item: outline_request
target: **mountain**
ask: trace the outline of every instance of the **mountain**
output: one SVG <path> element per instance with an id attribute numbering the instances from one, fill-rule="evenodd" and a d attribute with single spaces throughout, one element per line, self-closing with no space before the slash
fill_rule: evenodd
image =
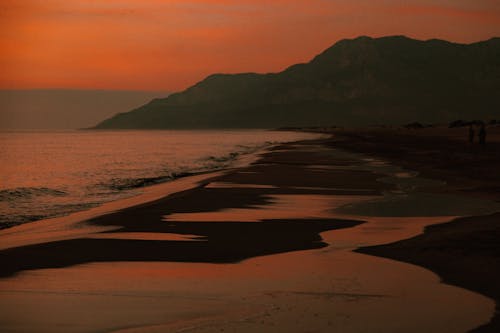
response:
<path id="1" fill-rule="evenodd" d="M 288 126 L 361 125 L 376 124 L 395 124 L 415 121 L 426 122 L 444 122 L 456 119 L 500 118 L 500 37 L 472 44 L 458 44 L 436 39 L 424 41 L 416 40 L 401 36 L 374 38 L 364 37 L 340 41 L 307 63 L 294 65 L 279 73 L 261 74 L 252 73 L 234 74 L 214 74 L 184 91 L 162 99 L 155 99 L 147 104 L 129 112 L 119 114 L 98 124 L 95 128 L 268 128 Z"/>
<path id="2" fill-rule="evenodd" d="M 99 121 L 115 114 L 121 110 L 138 106 L 158 96 L 165 96 L 165 92 L 130 91 L 59 89 L 33 89 L 29 90 L 0 90 L 0 129 L 72 129 L 93 126 Z"/>

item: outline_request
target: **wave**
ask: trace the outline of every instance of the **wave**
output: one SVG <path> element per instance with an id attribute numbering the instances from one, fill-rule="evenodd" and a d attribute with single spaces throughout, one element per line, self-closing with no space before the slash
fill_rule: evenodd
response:
<path id="1" fill-rule="evenodd" d="M 106 183 L 99 184 L 99 187 L 102 187 L 116 191 L 130 190 L 149 186 L 170 181 L 181 178 L 198 174 L 205 172 L 223 169 L 228 167 L 242 155 L 253 153 L 272 143 L 265 142 L 267 144 L 255 146 L 248 146 L 238 145 L 239 150 L 220 156 L 210 156 L 202 158 L 195 162 L 195 164 L 183 171 L 170 172 L 165 175 L 151 177 L 129 178 L 114 178 Z"/>
<path id="2" fill-rule="evenodd" d="M 254 153 L 272 144 L 272 141 L 253 145 L 235 145 L 233 151 L 218 155 L 207 155 L 185 162 L 175 160 L 158 170 L 138 170 L 142 175 L 136 174 L 122 175 L 118 172 L 112 177 L 103 177 L 92 183 L 93 175 L 89 174 L 89 182 L 80 188 L 65 187 L 63 191 L 58 189 L 46 187 L 22 187 L 0 190 L 0 229 L 8 228 L 17 225 L 34 221 L 61 216 L 88 209 L 106 202 L 116 200 L 134 195 L 134 190 L 175 180 L 180 178 L 228 168 L 242 156 Z M 151 167 L 157 169 L 158 164 Z"/>
<path id="3" fill-rule="evenodd" d="M 254 145 L 250 146 L 246 145 L 235 145 L 238 149 L 237 151 L 231 152 L 225 155 L 221 156 L 210 156 L 204 159 L 205 161 L 217 163 L 213 168 L 221 168 L 229 166 L 233 162 L 239 158 L 240 156 L 254 153 L 273 144 L 273 142 L 267 141 L 265 143 L 258 145 Z"/>
<path id="4" fill-rule="evenodd" d="M 8 215 L 0 214 L 0 230 L 3 229 L 9 228 L 14 226 L 28 222 L 32 222 L 35 221 L 40 220 L 47 217 L 44 215 Z"/>
<path id="5" fill-rule="evenodd" d="M 27 212 L 26 214 L 0 214 L 0 229 L 4 229 L 8 228 L 25 223 L 49 218 L 53 218 L 62 216 L 79 211 L 86 210 L 98 206 L 98 203 L 93 203 L 63 204 L 59 204 L 49 205 L 35 209 L 31 212 Z"/>
<path id="6" fill-rule="evenodd" d="M 100 185 L 110 189 L 120 191 L 134 189 L 149 186 L 174 180 L 180 178 L 189 176 L 195 174 L 195 172 L 177 172 L 175 173 L 171 173 L 167 175 L 160 176 L 154 177 L 132 178 L 115 178 L 111 179 L 109 183 Z"/>
<path id="7" fill-rule="evenodd" d="M 24 199 L 29 199 L 34 197 L 45 196 L 65 196 L 68 194 L 65 192 L 60 190 L 44 187 L 18 187 L 20 188 L 8 189 L 0 190 L 0 201 L 10 201 L 23 198 Z"/>
<path id="8" fill-rule="evenodd" d="M 209 156 L 207 159 L 207 160 L 219 163 L 224 163 L 232 161 L 242 154 L 241 152 L 232 152 L 227 155 L 223 156 Z"/>

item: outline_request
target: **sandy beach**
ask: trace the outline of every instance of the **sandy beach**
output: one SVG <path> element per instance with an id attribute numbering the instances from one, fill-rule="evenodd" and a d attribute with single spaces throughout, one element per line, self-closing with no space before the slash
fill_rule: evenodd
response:
<path id="1" fill-rule="evenodd" d="M 96 209 L 61 218 L 31 223 L 0 231 L 2 241 L 0 253 L 0 331 L 7 332 L 331 332 L 467 332 L 493 321 L 491 325 L 482 327 L 480 332 L 495 332 L 498 317 L 494 317 L 498 292 L 495 280 L 499 273 L 498 256 L 498 214 L 500 206 L 494 170 L 498 163 L 498 141 L 492 140 L 482 152 L 450 136 L 440 137 L 423 132 L 401 132 L 399 137 L 386 131 L 362 132 L 338 131 L 330 138 L 283 144 L 261 154 L 258 160 L 247 166 L 183 179 L 151 187 L 143 196 L 104 205 Z M 397 146 L 406 153 L 389 150 L 390 140 L 408 143 Z M 460 165 L 452 153 L 462 149 Z M 488 171 L 492 178 L 486 182 L 480 178 Z M 446 153 L 441 160 L 434 157 L 442 150 Z M 459 243 L 463 247 L 461 252 L 453 246 Z M 437 165 L 440 160 L 456 161 Z"/>

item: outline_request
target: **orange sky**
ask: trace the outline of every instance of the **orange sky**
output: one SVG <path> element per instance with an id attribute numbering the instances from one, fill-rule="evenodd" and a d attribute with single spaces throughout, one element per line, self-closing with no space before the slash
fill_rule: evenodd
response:
<path id="1" fill-rule="evenodd" d="M 439 38 L 460 42 L 472 42 L 500 35 L 500 1 L 496 0 L 377 0 L 182 0 L 1 0 L 0 5 L 0 71 L 0 88 L 90 88 L 176 91 L 185 88 L 214 72 L 277 72 L 294 63 L 305 62 L 340 39 L 363 35 L 376 36 L 402 34 L 421 39 Z"/>

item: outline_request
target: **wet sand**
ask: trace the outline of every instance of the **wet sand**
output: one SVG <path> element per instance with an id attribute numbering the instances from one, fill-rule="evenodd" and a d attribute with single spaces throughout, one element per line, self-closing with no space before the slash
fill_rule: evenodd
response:
<path id="1" fill-rule="evenodd" d="M 482 198 L 455 214 L 453 210 L 430 209 L 425 215 L 403 214 L 385 206 L 404 197 L 419 201 L 421 191 L 435 192 L 440 184 L 379 160 L 333 149 L 331 140 L 318 140 L 279 146 L 265 154 L 254 164 L 203 178 L 164 197 L 152 196 L 140 205 L 68 220 L 62 220 L 54 233 L 49 222 L 13 228 L 0 234 L 6 241 L 0 252 L 0 293 L 0 330 L 5 331 L 29 331 L 212 332 L 227 331 L 240 332 L 273 331 L 277 332 L 330 331 L 354 332 L 373 331 L 396 332 L 465 332 L 487 322 L 493 314 L 494 304 L 491 300 L 473 292 L 443 284 L 432 272 L 415 266 L 354 252 L 355 248 L 389 243 L 419 235 L 427 225 L 447 222 L 462 214 L 474 215 L 495 203 Z M 452 208 L 456 198 L 441 192 L 443 203 Z M 23 228 L 31 231 L 29 238 L 21 238 Z"/>
<path id="2" fill-rule="evenodd" d="M 496 332 L 500 330 L 500 322 L 498 314 L 498 303 L 500 299 L 500 286 L 498 282 L 500 277 L 500 213 L 490 215 L 457 219 L 452 222 L 427 227 L 424 234 L 405 240 L 385 245 L 363 248 L 356 251 L 411 263 L 428 268 L 437 273 L 442 278 L 444 283 L 452 284 L 476 291 L 496 300 L 497 304 L 496 315 L 490 323 L 473 332 Z"/>
<path id="3" fill-rule="evenodd" d="M 333 144 L 334 146 L 383 158 L 394 163 L 416 170 L 427 176 L 445 181 L 448 185 L 434 190 L 465 196 L 471 201 L 478 197 L 500 202 L 500 127 L 489 127 L 487 145 L 471 144 L 467 142 L 468 128 L 431 128 L 420 130 L 395 129 L 391 130 L 339 131 Z M 424 234 L 405 240 L 386 245 L 363 248 L 357 252 L 381 256 L 415 264 L 430 269 L 438 274 L 445 282 L 479 292 L 496 300 L 497 304 L 496 314 L 490 323 L 473 331 L 476 332 L 500 332 L 500 289 L 498 281 L 500 280 L 500 215 L 496 213 L 492 214 L 485 208 L 482 216 L 472 216 L 457 219 L 449 223 L 427 227 Z"/>

